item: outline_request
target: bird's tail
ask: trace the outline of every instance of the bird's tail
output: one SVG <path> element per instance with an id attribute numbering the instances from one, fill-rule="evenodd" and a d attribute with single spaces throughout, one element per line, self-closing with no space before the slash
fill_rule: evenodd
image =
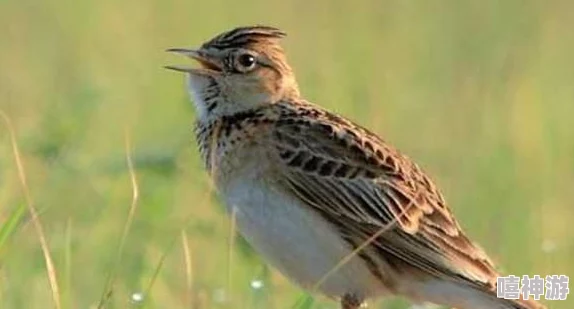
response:
<path id="1" fill-rule="evenodd" d="M 515 300 L 498 298 L 496 294 L 496 290 L 491 290 L 485 286 L 483 287 L 476 285 L 467 285 L 446 280 L 436 280 L 414 281 L 410 281 L 400 293 L 415 300 L 428 301 L 438 304 L 445 305 L 459 309 L 546 309 L 546 307 L 537 301 L 532 299 L 519 299 Z"/>

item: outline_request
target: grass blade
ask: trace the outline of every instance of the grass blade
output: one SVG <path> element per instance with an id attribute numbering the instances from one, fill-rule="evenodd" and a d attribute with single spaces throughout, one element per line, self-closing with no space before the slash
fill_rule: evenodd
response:
<path id="1" fill-rule="evenodd" d="M 189 242 L 185 229 L 182 229 L 181 234 L 182 245 L 184 256 L 185 265 L 186 283 L 186 289 L 185 293 L 186 297 L 185 308 L 194 308 L 193 281 L 193 269 L 191 253 Z"/>
<path id="2" fill-rule="evenodd" d="M 128 167 L 132 189 L 132 200 L 126 221 L 118 247 L 114 266 L 108 277 L 101 297 L 100 298 L 97 308 L 99 309 L 103 308 L 108 299 L 110 298 L 113 292 L 113 287 L 115 282 L 117 271 L 119 267 L 123 253 L 124 246 L 135 215 L 139 199 L 139 188 L 131 155 L 131 145 L 128 132 L 126 130 L 125 141 L 126 163 Z"/>
<path id="3" fill-rule="evenodd" d="M 26 208 L 25 204 L 22 204 L 16 208 L 11 214 L 5 222 L 0 225 L 0 259 L 3 248 L 10 237 L 15 233 L 17 228 L 23 217 L 26 212 Z"/>
<path id="4" fill-rule="evenodd" d="M 300 297 L 297 301 L 292 307 L 292 309 L 310 309 L 313 307 L 314 303 L 314 298 L 309 294 L 304 294 L 304 295 Z"/>
<path id="5" fill-rule="evenodd" d="M 17 169 L 22 191 L 25 198 L 27 207 L 31 217 L 32 222 L 36 231 L 44 258 L 47 273 L 54 303 L 56 309 L 61 309 L 61 298 L 57 278 L 55 267 L 53 261 L 47 242 L 44 231 L 37 212 L 33 202 L 27 182 L 25 171 L 19 150 L 15 132 L 10 119 L 6 113 L 0 110 L 0 115 L 4 120 L 10 136 L 13 154 Z"/>

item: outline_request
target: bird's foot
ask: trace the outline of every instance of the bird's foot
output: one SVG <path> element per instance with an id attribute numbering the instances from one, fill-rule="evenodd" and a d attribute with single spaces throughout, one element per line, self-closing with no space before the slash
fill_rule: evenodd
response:
<path id="1" fill-rule="evenodd" d="M 341 309 L 358 309 L 362 306 L 363 302 L 363 300 L 355 295 L 356 294 L 345 294 L 341 299 L 340 304 L 341 302 Z"/>

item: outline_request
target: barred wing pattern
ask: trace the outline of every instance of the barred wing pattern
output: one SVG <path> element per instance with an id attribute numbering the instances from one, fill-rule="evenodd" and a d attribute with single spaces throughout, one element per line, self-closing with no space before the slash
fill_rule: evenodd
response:
<path id="1" fill-rule="evenodd" d="M 276 121 L 271 134 L 277 157 L 283 166 L 282 173 L 285 187 L 336 226 L 347 242 L 356 248 L 382 228 L 392 227 L 358 254 L 373 268 L 377 269 L 377 260 L 391 266 L 398 272 L 405 267 L 439 278 L 452 280 L 490 290 L 494 288 L 497 273 L 485 253 L 465 236 L 446 205 L 443 198 L 431 181 L 418 166 L 369 131 L 336 115 L 306 103 L 293 105 L 277 105 L 282 109 L 280 118 Z M 381 273 L 375 273 L 384 279 Z"/>

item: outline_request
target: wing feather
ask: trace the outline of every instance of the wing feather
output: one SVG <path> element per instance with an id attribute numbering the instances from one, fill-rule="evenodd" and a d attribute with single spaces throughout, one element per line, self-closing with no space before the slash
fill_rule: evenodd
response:
<path id="1" fill-rule="evenodd" d="M 418 166 L 369 131 L 326 111 L 312 117 L 292 117 L 285 113 L 272 129 L 271 140 L 282 168 L 283 181 L 289 190 L 310 206 L 333 222 L 344 236 L 354 243 L 366 240 L 382 228 L 391 225 L 391 229 L 379 237 L 371 246 L 398 262 L 406 264 L 438 277 L 444 277 L 469 283 L 491 286 L 497 274 L 491 262 L 481 249 L 463 235 L 458 224 L 446 206 L 442 196 Z M 287 153 L 291 156 L 281 155 Z"/>

